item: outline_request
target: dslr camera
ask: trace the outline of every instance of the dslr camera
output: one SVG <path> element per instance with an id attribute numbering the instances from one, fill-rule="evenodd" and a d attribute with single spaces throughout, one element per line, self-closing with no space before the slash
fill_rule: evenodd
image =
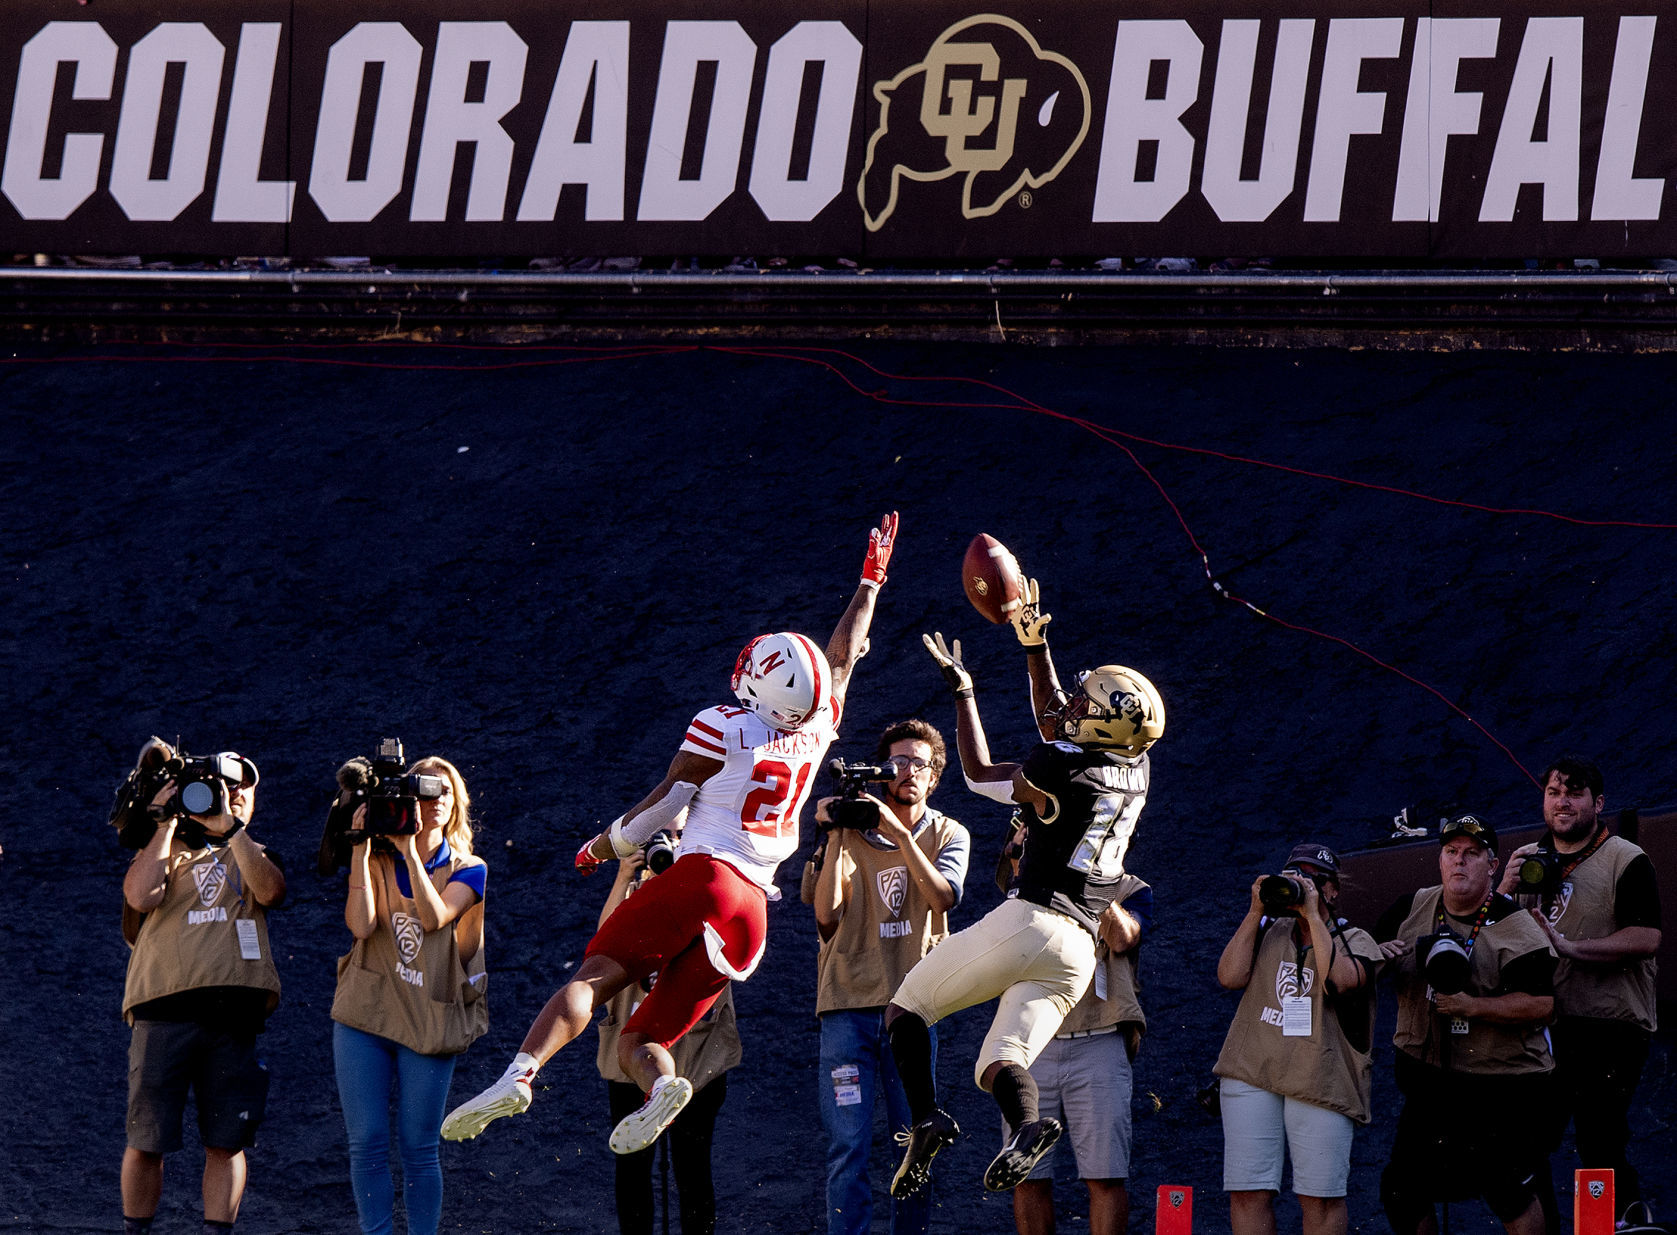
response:
<path id="1" fill-rule="evenodd" d="M 1319 894 L 1326 877 L 1318 878 L 1293 867 L 1288 867 L 1278 874 L 1266 876 L 1261 880 L 1259 887 L 1259 900 L 1265 911 L 1271 918 L 1294 913 L 1305 902 L 1307 881 L 1315 883 Z"/>
<path id="2" fill-rule="evenodd" d="M 668 829 L 655 832 L 642 847 L 647 871 L 653 875 L 661 874 L 672 866 L 679 855 L 679 838 Z"/>
<path id="3" fill-rule="evenodd" d="M 832 804 L 830 820 L 819 825 L 822 831 L 842 829 L 865 830 L 874 827 L 878 819 L 877 807 L 864 799 L 870 784 L 891 782 L 897 778 L 897 769 L 891 761 L 881 765 L 854 764 L 833 758 L 827 769 L 838 782 L 840 790 L 837 801 Z"/>
<path id="4" fill-rule="evenodd" d="M 400 738 L 383 738 L 374 757 L 355 756 L 336 772 L 339 792 L 329 812 L 317 865 L 322 877 L 348 865 L 350 848 L 364 840 L 416 834 L 421 830 L 420 801 L 440 799 L 447 787 L 443 776 L 408 773 Z M 354 820 L 358 807 L 367 806 L 360 826 Z"/>
<path id="5" fill-rule="evenodd" d="M 1445 927 L 1417 941 L 1415 952 L 1421 972 L 1434 993 L 1448 995 L 1459 994 L 1467 988 L 1470 975 L 1470 958 L 1466 943 L 1457 934 Z"/>
<path id="6" fill-rule="evenodd" d="M 1550 849 L 1539 849 L 1521 860 L 1518 869 L 1518 886 L 1515 894 L 1553 895 L 1560 890 L 1563 860 L 1561 855 Z"/>

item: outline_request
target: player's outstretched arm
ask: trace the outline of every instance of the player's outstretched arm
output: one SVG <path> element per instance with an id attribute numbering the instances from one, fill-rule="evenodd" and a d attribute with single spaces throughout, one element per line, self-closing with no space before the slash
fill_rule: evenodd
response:
<path id="1" fill-rule="evenodd" d="M 1062 692 L 1046 641 L 1046 628 L 1053 617 L 1040 609 L 1040 585 L 1034 577 L 1028 581 L 1021 603 L 1010 613 L 1010 620 L 1020 643 L 1026 651 L 1033 710 L 1039 732 L 1045 741 L 1052 741 L 1057 735 L 1044 716 L 1059 701 Z"/>
<path id="2" fill-rule="evenodd" d="M 964 777 L 969 788 L 974 792 L 1001 802 L 1013 802 L 1012 788 L 1019 764 L 993 762 L 975 700 L 972 679 L 962 662 L 960 640 L 947 644 L 940 632 L 922 636 L 924 644 L 955 696 L 957 747 Z"/>
<path id="3" fill-rule="evenodd" d="M 883 517 L 879 527 L 871 530 L 860 581 L 851 601 L 832 634 L 826 649 L 826 656 L 834 676 L 833 693 L 836 702 L 841 704 L 846 693 L 849 678 L 857 662 L 867 653 L 869 632 L 879 591 L 887 577 L 886 572 L 894 547 L 898 524 L 898 513 L 893 511 Z"/>
<path id="4" fill-rule="evenodd" d="M 621 856 L 619 844 L 636 845 L 643 843 L 662 827 L 667 826 L 687 805 L 702 784 L 723 768 L 721 761 L 684 750 L 678 752 L 664 778 L 654 790 L 606 829 L 595 835 L 579 849 L 575 861 L 578 870 L 586 874 L 592 873 L 602 861 Z"/>

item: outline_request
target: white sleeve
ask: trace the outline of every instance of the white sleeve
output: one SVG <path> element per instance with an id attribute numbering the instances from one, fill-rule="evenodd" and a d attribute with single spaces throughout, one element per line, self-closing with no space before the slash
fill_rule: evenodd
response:
<path id="1" fill-rule="evenodd" d="M 976 781 L 966 775 L 963 769 L 963 776 L 969 789 L 979 795 L 1001 803 L 1010 805 L 1014 804 L 1012 778 L 993 781 Z"/>
<path id="2" fill-rule="evenodd" d="M 619 858 L 627 857 L 660 830 L 669 826 L 697 793 L 698 785 L 683 781 L 676 781 L 664 798 L 641 811 L 632 818 L 621 816 L 610 825 L 609 834 L 613 849 Z"/>

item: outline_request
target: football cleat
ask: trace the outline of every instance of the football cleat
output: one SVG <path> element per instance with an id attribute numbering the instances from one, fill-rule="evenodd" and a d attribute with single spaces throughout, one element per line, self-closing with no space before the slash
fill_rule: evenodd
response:
<path id="1" fill-rule="evenodd" d="M 1062 1125 L 1054 1119 L 1041 1119 L 1024 1123 L 988 1167 L 984 1176 L 984 1186 L 990 1191 L 1007 1191 L 1025 1181 L 1039 1161 L 1050 1151 L 1062 1134 Z"/>
<path id="2" fill-rule="evenodd" d="M 534 1058 L 521 1053 L 496 1082 L 480 1094 L 455 1108 L 442 1123 L 441 1134 L 444 1139 L 458 1141 L 474 1138 L 492 1121 L 501 1117 L 519 1114 L 528 1109 L 532 1100 L 530 1082 L 536 1074 L 537 1066 Z"/>
<path id="3" fill-rule="evenodd" d="M 741 704 L 771 727 L 785 731 L 797 731 L 828 703 L 832 688 L 832 673 L 823 652 L 806 636 L 787 632 L 759 636 L 746 646 L 738 656 L 730 684 Z"/>
<path id="4" fill-rule="evenodd" d="M 690 1081 L 681 1077 L 660 1077 L 648 1094 L 642 1106 L 621 1120 L 614 1129 L 608 1142 L 612 1151 L 620 1155 L 634 1153 L 650 1147 L 690 1101 L 694 1091 Z"/>
<path id="5" fill-rule="evenodd" d="M 890 1195 L 898 1198 L 907 1197 L 921 1190 L 929 1181 L 932 1160 L 943 1147 L 953 1143 L 961 1134 L 957 1123 L 948 1113 L 935 1107 L 932 1114 L 906 1130 L 895 1134 L 896 1142 L 905 1147 L 904 1157 L 890 1184 Z"/>
<path id="6" fill-rule="evenodd" d="M 1073 693 L 1064 695 L 1043 714 L 1059 738 L 1080 746 L 1115 750 L 1133 757 L 1144 753 L 1165 731 L 1165 708 L 1155 686 L 1139 672 L 1120 665 L 1104 665 L 1078 675 Z"/>

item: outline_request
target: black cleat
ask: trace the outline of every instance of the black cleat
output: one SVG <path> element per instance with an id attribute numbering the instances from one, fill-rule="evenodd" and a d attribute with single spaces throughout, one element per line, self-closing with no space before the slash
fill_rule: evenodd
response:
<path id="1" fill-rule="evenodd" d="M 935 1108 L 929 1117 L 916 1123 L 909 1129 L 895 1134 L 896 1143 L 906 1146 L 903 1159 L 890 1185 L 890 1192 L 893 1197 L 904 1198 L 920 1191 L 929 1182 L 932 1159 L 942 1148 L 954 1142 L 961 1134 L 956 1120 L 940 1108 Z"/>
<path id="2" fill-rule="evenodd" d="M 1004 1191 L 1012 1189 L 1025 1180 L 1036 1165 L 1053 1147 L 1063 1133 L 1062 1125 L 1055 1119 L 1040 1119 L 1023 1124 L 988 1167 L 984 1176 L 984 1186 L 991 1191 Z"/>

